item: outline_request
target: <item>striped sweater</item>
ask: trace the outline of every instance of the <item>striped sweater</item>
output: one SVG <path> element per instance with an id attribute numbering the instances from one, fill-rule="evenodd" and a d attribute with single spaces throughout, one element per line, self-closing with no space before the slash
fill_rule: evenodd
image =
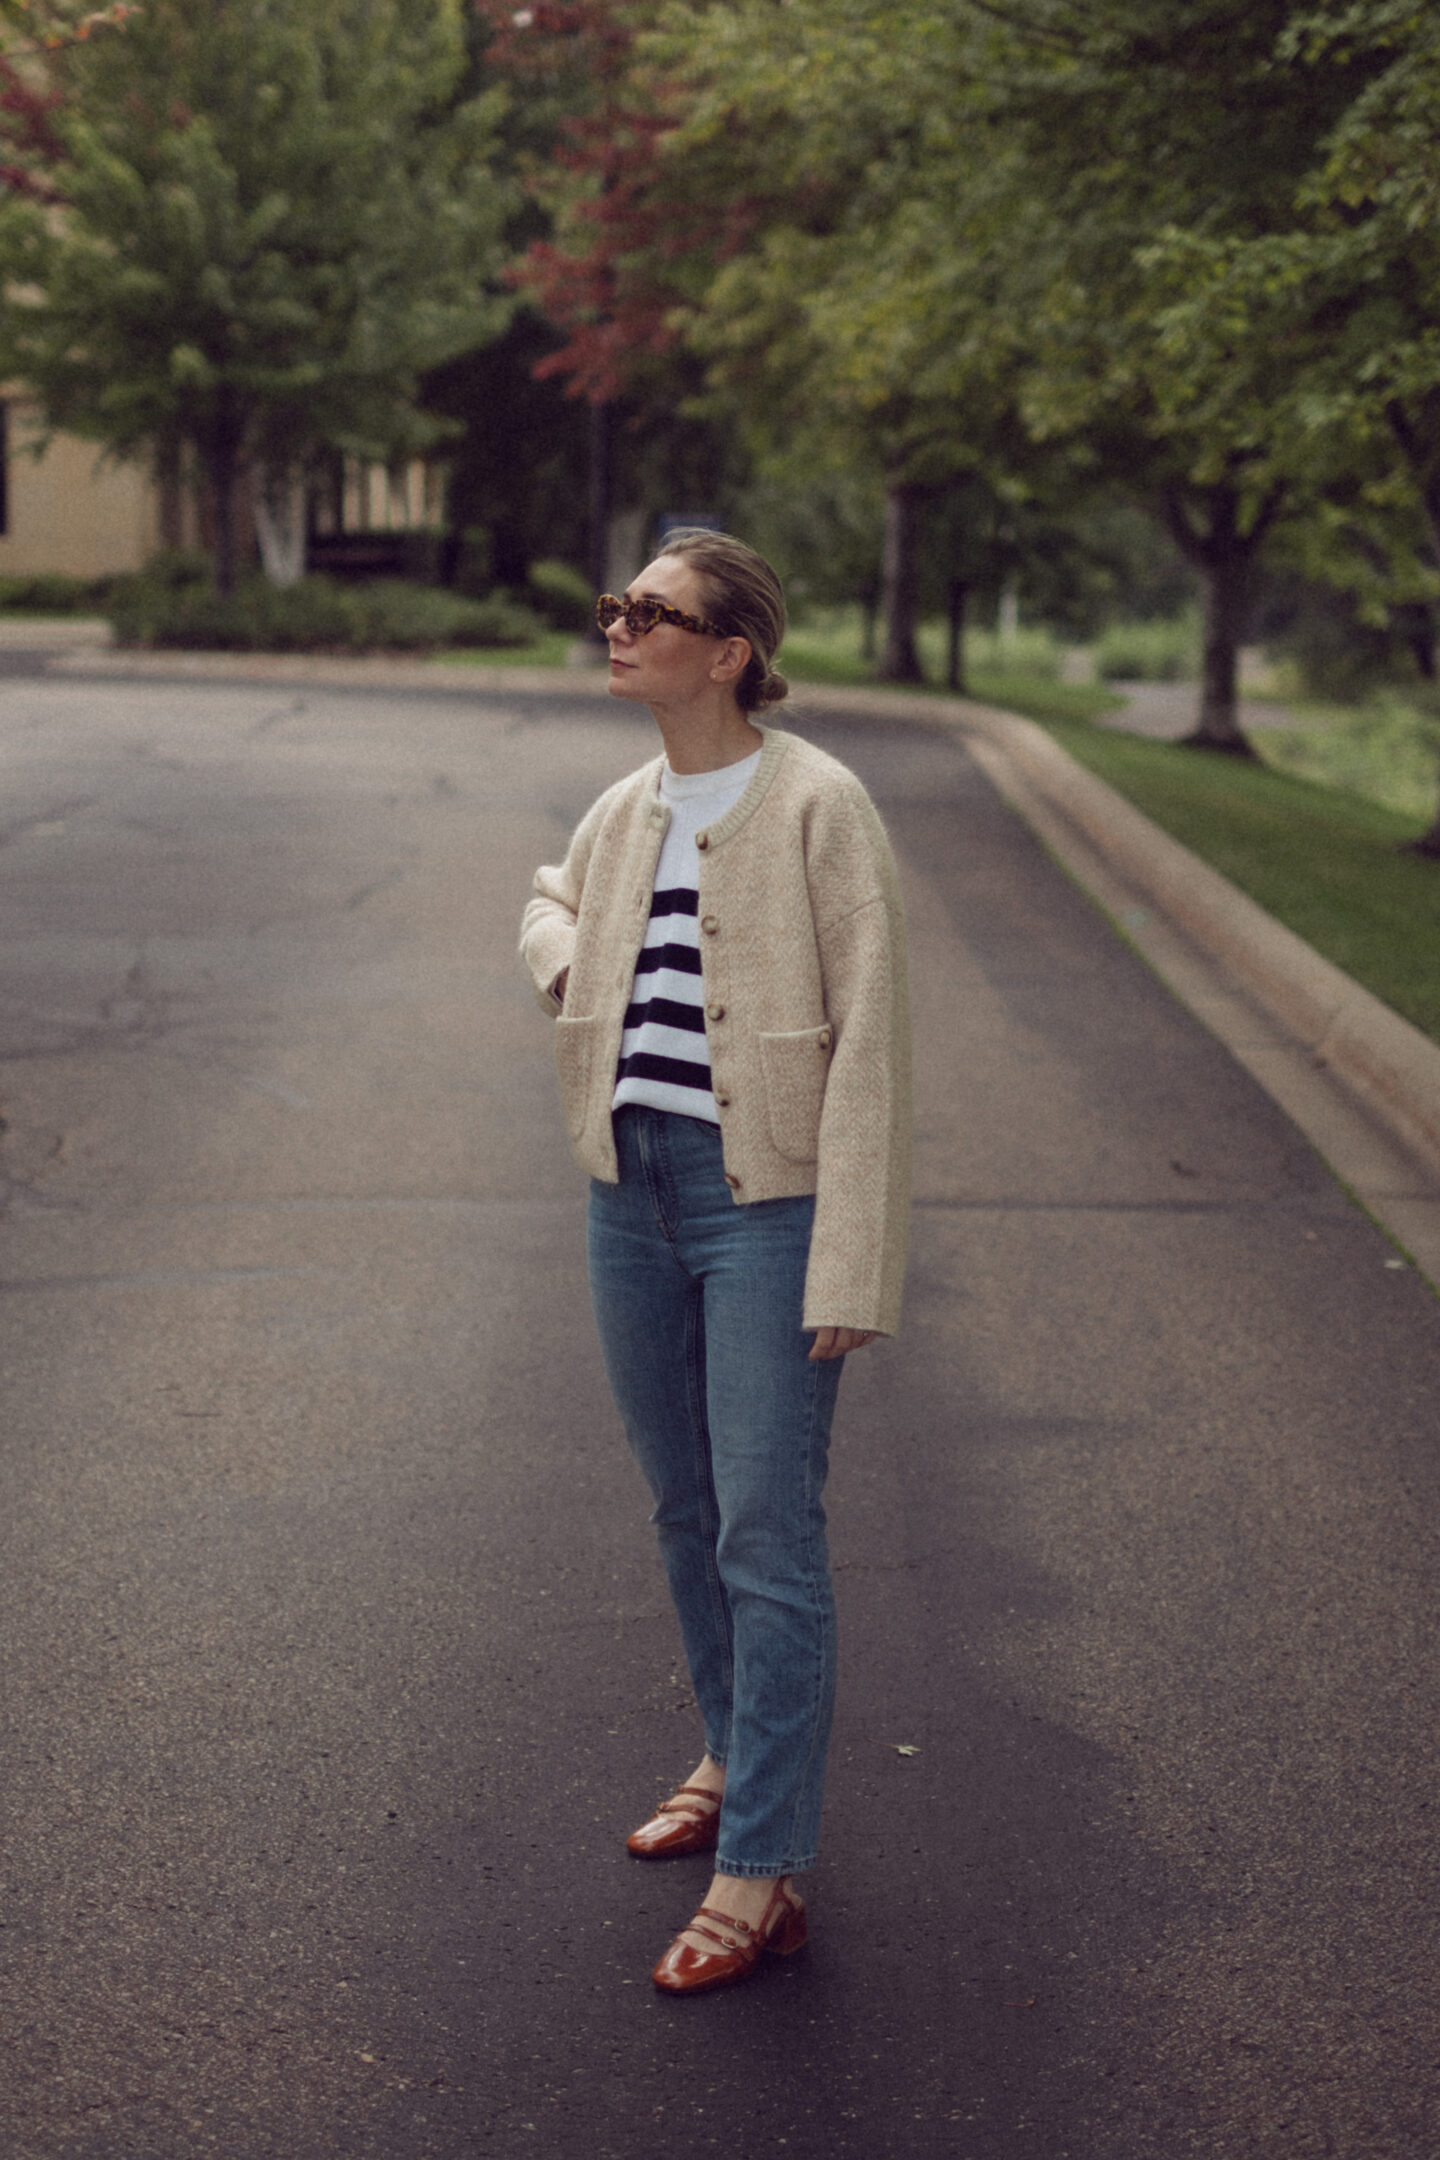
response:
<path id="1" fill-rule="evenodd" d="M 760 752 L 717 771 L 681 775 L 663 767 L 658 792 L 672 814 L 657 864 L 646 935 L 636 962 L 634 985 L 625 1015 L 613 1109 L 632 1102 L 718 1123 L 707 1044 L 698 921 L 698 860 L 696 834 L 721 818 L 740 799 L 759 765 Z"/>

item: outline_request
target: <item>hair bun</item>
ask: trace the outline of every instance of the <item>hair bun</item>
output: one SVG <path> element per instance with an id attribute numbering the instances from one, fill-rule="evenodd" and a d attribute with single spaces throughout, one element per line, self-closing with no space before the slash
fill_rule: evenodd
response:
<path id="1" fill-rule="evenodd" d="M 785 677 L 777 672 L 771 671 L 760 686 L 758 694 L 760 704 L 767 705 L 778 703 L 788 695 L 790 687 Z"/>

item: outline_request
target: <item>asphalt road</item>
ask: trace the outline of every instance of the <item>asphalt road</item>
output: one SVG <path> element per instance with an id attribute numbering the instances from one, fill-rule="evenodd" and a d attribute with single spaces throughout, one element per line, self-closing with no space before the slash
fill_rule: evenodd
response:
<path id="1" fill-rule="evenodd" d="M 0 2150 L 8 2160 L 270 2160 L 910 2156 L 959 2160 L 1425 2160 L 1440 2148 L 1435 1855 L 1440 1308 L 1265 1097 L 1154 981 L 1002 807 L 955 741 L 921 728 L 799 716 L 874 789 L 901 854 L 912 919 L 919 1053 L 919 1178 L 906 1332 L 850 1360 L 830 1494 L 842 1627 L 842 1693 L 810 1949 L 729 1994 L 675 2004 L 649 1989 L 647 1968 L 707 1881 L 704 1861 L 637 1866 L 620 1841 L 697 1749 L 637 1477 L 605 1393 L 583 1289 L 582 1194 L 552 1097 L 548 1034 L 511 955 L 527 878 L 603 785 L 651 753 L 649 721 L 583 697 L 413 695 L 15 677 L 0 684 L 0 1291 L 3 1826 L 0 1830 Z"/>

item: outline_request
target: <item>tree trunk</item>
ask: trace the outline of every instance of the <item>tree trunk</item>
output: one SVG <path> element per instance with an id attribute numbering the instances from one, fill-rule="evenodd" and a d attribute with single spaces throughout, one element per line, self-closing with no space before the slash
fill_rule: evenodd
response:
<path id="1" fill-rule="evenodd" d="M 1404 844 L 1404 851 L 1431 860 L 1440 860 L 1440 807 L 1436 814 L 1429 829 L 1416 840 Z M 1440 690 L 1432 678 L 1418 694 L 1418 701 L 1431 718 L 1432 730 L 1436 720 L 1440 718 Z"/>
<path id="2" fill-rule="evenodd" d="M 1440 860 L 1440 810 L 1438 810 L 1435 819 L 1428 831 L 1416 840 L 1405 844 L 1405 851 L 1427 859 Z"/>
<path id="3" fill-rule="evenodd" d="M 216 529 L 215 556 L 215 578 L 218 592 L 229 595 L 233 591 L 236 577 L 235 508 L 236 465 L 233 457 L 226 455 L 217 460 L 212 470 L 212 483 L 214 488 Z"/>
<path id="4" fill-rule="evenodd" d="M 237 557 L 235 524 L 239 458 L 238 442 L 227 429 L 212 435 L 204 447 L 204 463 L 210 488 L 214 530 L 213 557 L 216 589 L 223 594 L 232 593 L 236 581 Z"/>
<path id="5" fill-rule="evenodd" d="M 1408 647 L 1422 682 L 1428 686 L 1437 683 L 1436 626 L 1434 612 L 1428 603 L 1420 601 L 1400 603 L 1392 611 L 1392 620 Z"/>
<path id="6" fill-rule="evenodd" d="M 269 582 L 281 590 L 295 586 L 303 577 L 306 564 L 306 496 L 304 484 L 290 472 L 261 466 L 256 476 L 254 520 L 264 574 Z"/>
<path id="7" fill-rule="evenodd" d="M 1247 530 L 1241 526 L 1239 491 L 1226 482 L 1183 496 L 1179 487 L 1165 489 L 1161 499 L 1166 524 L 1180 549 L 1202 580 L 1205 607 L 1201 705 L 1196 729 L 1183 739 L 1184 745 L 1250 758 L 1256 755 L 1240 727 L 1237 713 L 1238 653 L 1246 628 L 1251 575 L 1264 537 L 1280 506 L 1283 490 L 1274 487 Z"/>
<path id="8" fill-rule="evenodd" d="M 161 549 L 172 553 L 180 551 L 184 544 L 184 512 L 182 486 L 182 446 L 178 437 L 166 435 L 158 440 L 155 447 L 154 464 L 158 503 L 158 524 Z"/>
<path id="9" fill-rule="evenodd" d="M 890 484 L 886 492 L 882 581 L 885 640 L 878 673 L 878 680 L 907 683 L 925 680 L 915 640 L 918 605 L 918 514 L 923 492 L 917 485 L 902 482 Z"/>
<path id="10" fill-rule="evenodd" d="M 947 686 L 952 692 L 963 693 L 965 689 L 964 633 L 966 608 L 969 587 L 967 581 L 952 576 L 948 589 L 948 623 Z"/>
<path id="11" fill-rule="evenodd" d="M 867 663 L 874 662 L 876 651 L 877 619 L 881 596 L 881 583 L 877 574 L 867 581 L 860 596 L 861 616 L 860 659 Z"/>
<path id="12" fill-rule="evenodd" d="M 1250 563 L 1248 553 L 1223 554 L 1202 567 L 1205 600 L 1201 706 L 1197 728 L 1183 740 L 1189 745 L 1252 758 L 1256 755 L 1240 727 L 1238 717 L 1238 653 L 1246 625 Z"/>
<path id="13" fill-rule="evenodd" d="M 605 590 L 609 573 L 610 526 L 613 496 L 613 416 L 609 403 L 593 403 L 590 408 L 588 530 L 588 557 L 593 592 L 598 595 Z M 604 635 L 593 621 L 587 629 L 586 643 L 603 652 L 609 649 Z"/>
<path id="14" fill-rule="evenodd" d="M 1418 415 L 1409 414 L 1399 399 L 1393 401 L 1388 409 L 1389 421 L 1418 488 L 1430 538 L 1432 563 L 1440 565 L 1440 460 L 1435 453 L 1440 430 L 1440 397 L 1432 391 Z M 1406 851 L 1430 860 L 1440 860 L 1440 808 L 1430 827 L 1418 840 L 1406 844 Z M 1435 661 L 1433 637 L 1430 650 L 1432 669 Z"/>

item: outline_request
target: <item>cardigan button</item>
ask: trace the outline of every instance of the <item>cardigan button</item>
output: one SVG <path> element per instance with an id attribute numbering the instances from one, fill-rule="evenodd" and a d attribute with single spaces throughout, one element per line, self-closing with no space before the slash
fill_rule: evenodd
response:
<path id="1" fill-rule="evenodd" d="M 705 1008 L 708 1019 L 716 1021 L 723 1019 L 726 1009 L 723 1003 L 717 1000 L 711 1000 Z"/>
<path id="2" fill-rule="evenodd" d="M 714 1098 L 718 1106 L 722 1108 L 729 1108 L 731 1101 L 729 1094 L 717 1091 Z"/>
<path id="3" fill-rule="evenodd" d="M 827 1049 L 831 1046 L 833 1038 L 832 1030 L 827 1026 L 820 1030 L 817 1038 L 819 1045 L 822 1049 Z"/>
<path id="4" fill-rule="evenodd" d="M 708 914 L 701 919 L 700 927 L 708 935 L 714 935 L 719 932 L 719 918 L 712 914 Z"/>
<path id="5" fill-rule="evenodd" d="M 696 834 L 695 843 L 698 850 L 703 851 L 707 850 L 709 845 L 709 836 L 708 831 L 702 831 Z"/>
<path id="6" fill-rule="evenodd" d="M 738 1191 L 742 1185 L 739 1177 L 733 1173 L 727 1172 L 724 1176 L 724 1182 L 734 1191 Z"/>

